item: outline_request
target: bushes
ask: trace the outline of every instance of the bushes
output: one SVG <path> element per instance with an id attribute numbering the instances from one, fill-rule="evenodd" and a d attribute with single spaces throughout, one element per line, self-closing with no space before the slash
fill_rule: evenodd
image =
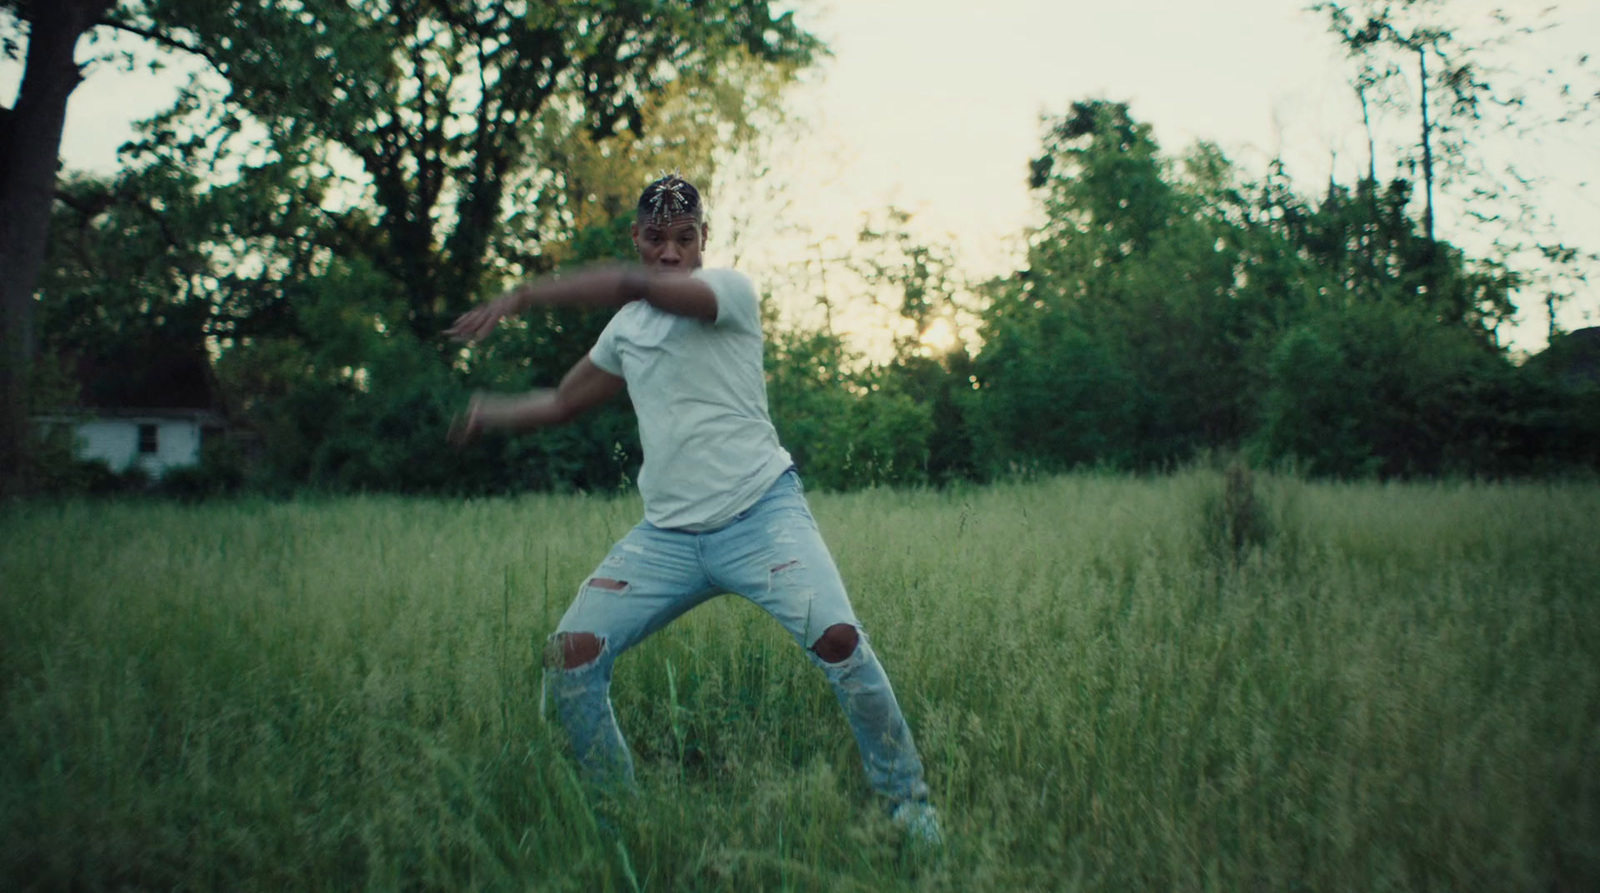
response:
<path id="1" fill-rule="evenodd" d="M 1540 363 L 1518 368 L 1461 329 L 1442 326 L 1415 310 L 1390 304 L 1372 304 L 1321 315 L 1286 332 L 1272 355 L 1260 424 L 1251 441 L 1257 456 L 1271 462 L 1295 460 L 1311 474 L 1340 477 L 1527 474 L 1595 464 L 1593 413 L 1585 408 L 1586 392 L 1544 372 Z"/>
<path id="2" fill-rule="evenodd" d="M 841 337 L 826 332 L 793 330 L 775 333 L 769 342 L 766 358 L 770 415 L 779 435 L 809 483 L 825 489 L 851 489 L 880 485 L 912 484 L 926 481 L 933 422 L 932 405 L 915 399 L 903 389 L 904 383 L 881 368 L 866 365 L 845 346 Z"/>
<path id="3" fill-rule="evenodd" d="M 1137 445 L 1137 381 L 1106 343 L 1063 319 L 1050 318 L 1022 323 L 1001 322 L 975 364 L 979 388 L 968 396 L 967 405 L 982 474 L 992 478 L 1020 468 L 1054 472 L 1097 463 L 1120 467 L 1131 466 Z"/>

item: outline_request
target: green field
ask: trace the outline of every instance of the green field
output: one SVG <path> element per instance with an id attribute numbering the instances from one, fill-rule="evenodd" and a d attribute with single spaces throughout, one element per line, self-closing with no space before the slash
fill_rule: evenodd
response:
<path id="1" fill-rule="evenodd" d="M 774 624 L 741 600 L 725 597 L 692 614 L 619 661 L 613 698 L 639 764 L 642 795 L 636 804 L 588 803 L 540 710 L 539 650 L 573 590 L 640 511 L 636 499 L 556 496 L 460 502 L 372 498 L 186 505 L 133 502 L 14 505 L 0 514 L 1 890 L 84 890 L 1414 890 L 1573 891 L 1600 887 L 1600 485 L 1322 484 L 1260 477 L 1254 506 L 1213 472 L 1147 479 L 1084 475 L 965 491 L 814 495 L 811 502 L 918 738 L 950 842 L 935 859 L 909 851 L 870 799 L 847 727 L 822 677 Z"/>

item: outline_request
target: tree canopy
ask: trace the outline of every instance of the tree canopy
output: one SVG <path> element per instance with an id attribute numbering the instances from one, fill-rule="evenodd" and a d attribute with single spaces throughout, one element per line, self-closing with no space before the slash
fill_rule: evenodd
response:
<path id="1" fill-rule="evenodd" d="M 205 62 L 169 110 L 144 123 L 110 179 L 68 172 L 55 185 L 48 248 L 26 314 L 54 366 L 81 369 L 80 357 L 203 356 L 234 434 L 198 473 L 204 486 L 469 493 L 629 486 L 640 456 L 632 416 L 621 400 L 565 428 L 448 450 L 440 433 L 468 390 L 550 384 L 594 342 L 606 315 L 551 311 L 518 321 L 468 352 L 437 335 L 453 316 L 517 278 L 632 253 L 627 231 L 637 190 L 666 165 L 706 184 L 781 114 L 785 89 L 826 50 L 788 14 L 745 0 L 520 3 L 509 0 L 298 0 L 220 5 L 194 0 L 123 0 L 86 28 L 126 34 Z M 813 482 L 830 487 L 951 483 L 1090 466 L 1149 471 L 1220 454 L 1336 476 L 1541 473 L 1596 465 L 1592 383 L 1556 361 L 1516 364 L 1497 338 L 1528 271 L 1504 251 L 1478 256 L 1429 229 L 1434 147 L 1447 165 L 1467 148 L 1451 119 L 1493 96 L 1448 34 L 1319 4 L 1353 52 L 1431 52 L 1430 89 L 1467 91 L 1422 125 L 1419 164 L 1303 192 L 1278 165 L 1252 175 L 1206 142 L 1169 153 L 1128 103 L 1082 99 L 1042 122 L 1040 153 L 1026 167 L 1040 219 L 1016 273 L 983 284 L 962 282 L 954 249 L 915 237 L 902 210 L 869 216 L 845 261 L 864 298 L 894 316 L 892 355 L 872 362 L 831 326 L 784 325 L 770 307 L 766 366 L 774 424 Z M 1356 86 L 1375 90 L 1387 70 L 1367 55 Z"/>
<path id="2" fill-rule="evenodd" d="M 205 60 L 206 71 L 185 86 L 171 110 L 145 123 L 115 181 L 65 180 L 56 214 L 62 231 L 38 296 L 59 349 L 85 349 L 154 325 L 169 339 L 209 345 L 224 381 L 278 382 L 280 391 L 318 381 L 335 388 L 416 387 L 419 375 L 434 376 L 433 393 L 460 357 L 436 336 L 447 320 L 512 279 L 615 248 L 614 220 L 661 163 L 709 176 L 724 155 L 749 138 L 767 103 L 824 49 L 789 13 L 749 0 L 530 3 L 495 0 L 348 3 L 341 0 L 222 5 L 192 0 L 124 0 L 94 26 L 132 34 L 167 51 Z M 478 377 L 548 375 L 594 322 L 544 320 L 527 339 L 551 341 L 542 360 L 479 364 Z"/>

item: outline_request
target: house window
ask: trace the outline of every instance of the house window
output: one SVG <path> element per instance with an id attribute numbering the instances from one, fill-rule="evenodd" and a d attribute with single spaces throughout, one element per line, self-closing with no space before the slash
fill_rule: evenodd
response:
<path id="1" fill-rule="evenodd" d="M 158 426 L 154 424 L 139 424 L 138 429 L 138 452 L 142 455 L 155 454 L 158 450 Z"/>

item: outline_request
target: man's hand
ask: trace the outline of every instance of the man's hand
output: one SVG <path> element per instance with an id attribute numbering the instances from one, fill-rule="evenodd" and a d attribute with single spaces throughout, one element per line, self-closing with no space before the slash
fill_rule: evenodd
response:
<path id="1" fill-rule="evenodd" d="M 452 419 L 447 434 L 447 442 L 456 447 L 464 447 L 476 441 L 484 430 L 480 412 L 481 395 L 473 395 L 466 411 L 457 415 Z"/>
<path id="2" fill-rule="evenodd" d="M 457 341 L 476 341 L 488 335 L 503 317 L 516 314 L 525 309 L 521 300 L 517 295 L 517 290 L 513 289 L 496 299 L 473 309 L 459 317 L 452 326 L 445 331 L 446 336 Z"/>
<path id="3" fill-rule="evenodd" d="M 477 393 L 473 396 L 466 411 L 452 420 L 447 436 L 449 442 L 459 447 L 473 442 L 486 430 L 526 431 L 569 422 L 578 415 L 606 401 L 625 387 L 624 379 L 601 370 L 586 356 L 573 366 L 556 389 L 538 389 L 518 394 Z"/>

